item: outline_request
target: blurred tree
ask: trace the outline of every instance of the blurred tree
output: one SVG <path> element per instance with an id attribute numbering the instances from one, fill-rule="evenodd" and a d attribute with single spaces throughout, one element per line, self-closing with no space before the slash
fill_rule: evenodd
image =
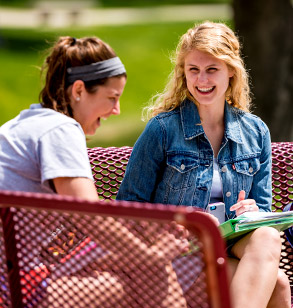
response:
<path id="1" fill-rule="evenodd" d="M 16 7 L 26 7 L 30 5 L 32 1 L 30 0 L 1 0 L 0 3 L 0 5 L 5 5 L 13 7 L 15 6 Z"/>
<path id="2" fill-rule="evenodd" d="M 272 141 L 293 141 L 293 103 L 292 90 L 293 86 L 292 43 L 293 34 L 292 30 L 293 16 L 291 0 L 233 0 L 235 28 L 243 43 L 243 53 L 246 65 L 250 72 L 252 84 L 252 90 L 254 97 L 254 113 L 260 116 L 266 122 L 270 129 L 271 133 Z"/>

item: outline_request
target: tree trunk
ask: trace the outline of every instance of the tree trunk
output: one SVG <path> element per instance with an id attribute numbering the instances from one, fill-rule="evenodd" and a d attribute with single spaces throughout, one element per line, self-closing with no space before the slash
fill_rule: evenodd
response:
<path id="1" fill-rule="evenodd" d="M 292 44 L 293 38 L 292 25 L 293 11 L 291 0 L 233 0 L 235 28 L 236 33 L 238 34 L 243 45 L 243 55 L 246 66 L 249 71 L 251 78 L 253 97 L 253 112 L 261 117 L 267 124 L 271 132 L 272 141 L 293 141 L 293 100 L 292 93 L 293 83 Z"/>

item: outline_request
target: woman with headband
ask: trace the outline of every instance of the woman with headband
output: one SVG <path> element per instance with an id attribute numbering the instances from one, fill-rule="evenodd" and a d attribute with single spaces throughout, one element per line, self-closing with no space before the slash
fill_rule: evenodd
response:
<path id="1" fill-rule="evenodd" d="M 101 124 L 101 120 L 120 113 L 119 99 L 123 92 L 126 81 L 126 72 L 122 63 L 111 48 L 97 38 L 76 39 L 68 37 L 62 37 L 54 46 L 43 67 L 42 72 L 46 72 L 45 84 L 39 96 L 40 103 L 31 105 L 29 109 L 23 111 L 15 118 L 3 125 L 0 129 L 1 146 L 0 161 L 0 181 L 2 189 L 47 193 L 55 193 L 95 200 L 97 199 L 95 186 L 93 182 L 87 152 L 85 135 L 93 135 Z"/>
<path id="2" fill-rule="evenodd" d="M 119 100 L 126 84 L 126 69 L 111 47 L 96 37 L 90 37 L 78 39 L 67 37 L 61 37 L 52 48 L 50 53 L 45 62 L 42 72 L 46 72 L 45 84 L 40 94 L 40 103 L 31 105 L 29 109 L 23 111 L 16 117 L 5 124 L 0 129 L 0 189 L 74 196 L 88 200 L 97 201 L 98 197 L 94 183 L 87 153 L 86 140 L 85 135 L 93 135 L 101 124 L 101 120 L 120 113 Z M 121 224 L 112 220 L 110 229 L 107 220 L 97 220 L 96 228 L 99 235 L 108 237 L 126 247 L 132 247 L 137 254 L 129 254 L 124 258 L 131 264 L 139 266 L 139 259 L 136 255 L 147 255 L 151 265 L 157 264 L 164 274 L 166 270 L 165 265 L 178 254 L 188 250 L 188 244 L 187 240 L 178 239 L 176 232 L 182 233 L 180 226 L 174 234 L 170 232 L 162 233 L 156 243 L 149 247 L 138 239 Z M 99 287 L 93 290 L 95 306 L 103 308 L 103 301 L 111 303 L 112 307 L 117 307 L 117 302 L 123 303 L 122 298 L 130 284 L 123 281 L 128 269 L 123 267 L 124 276 L 109 277 L 109 273 L 99 273 L 97 277 L 92 278 L 62 277 L 50 285 L 66 285 L 68 281 L 76 283 L 81 289 L 88 284 L 90 280 L 96 285 L 101 285 L 103 280 L 110 286 L 103 294 L 99 293 Z M 119 246 L 111 245 L 110 241 L 98 244 L 105 250 L 120 253 Z M 168 289 L 167 281 L 161 290 Z M 162 301 L 169 297 L 166 290 L 165 295 Z M 124 307 L 132 307 L 129 301 Z M 164 241 L 168 241 L 168 246 L 164 245 Z M 53 307 L 58 307 L 56 300 Z M 115 265 L 119 267 L 119 259 Z M 140 279 L 142 285 L 147 285 Z M 57 290 L 62 293 L 60 286 Z M 146 307 L 142 301 L 142 306 Z M 148 300 L 147 296 L 143 299 Z"/>

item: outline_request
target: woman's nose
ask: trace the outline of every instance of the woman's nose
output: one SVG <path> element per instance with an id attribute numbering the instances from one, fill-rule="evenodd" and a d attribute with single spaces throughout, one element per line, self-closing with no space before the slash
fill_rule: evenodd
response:
<path id="1" fill-rule="evenodd" d="M 207 81 L 208 80 L 207 75 L 205 72 L 200 72 L 198 75 L 198 81 L 199 83 L 203 83 Z"/>
<path id="2" fill-rule="evenodd" d="M 120 113 L 120 101 L 118 100 L 115 104 L 112 110 L 112 114 L 117 115 L 121 114 Z"/>

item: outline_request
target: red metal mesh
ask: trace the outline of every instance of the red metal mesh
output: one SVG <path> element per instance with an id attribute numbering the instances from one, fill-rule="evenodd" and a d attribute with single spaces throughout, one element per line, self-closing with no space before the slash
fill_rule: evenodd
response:
<path id="1" fill-rule="evenodd" d="M 61 307 L 110 307 L 133 307 L 137 308 L 146 307 L 199 307 L 206 308 L 211 307 L 226 308 L 230 307 L 225 267 L 225 257 L 224 246 L 219 233 L 211 220 L 201 213 L 168 206 L 111 202 L 90 203 L 51 197 L 17 197 L 17 202 L 8 199 L 4 202 L 0 192 L 1 204 L 16 204 L 9 211 L 9 224 L 16 240 L 17 263 L 11 267 L 20 274 L 20 294 L 13 292 L 14 305 L 6 307 Z M 181 237 L 173 221 L 179 217 L 190 230 L 189 239 L 192 249 L 188 255 L 174 254 L 170 248 L 170 236 Z M 129 240 L 123 228 L 137 239 L 135 241 Z M 149 253 L 155 246 L 159 248 L 159 253 Z M 15 290 L 14 285 L 18 283 L 13 280 L 11 289 Z M 120 233 L 119 241 L 114 239 Z M 5 236 L 9 238 L 9 231 Z M 176 275 L 172 268 L 176 268 Z M 84 211 L 78 213 L 77 209 Z M 136 244 L 139 240 L 141 244 Z"/>
<path id="2" fill-rule="evenodd" d="M 91 164 L 97 190 L 101 199 L 115 199 L 117 193 L 120 185 L 123 178 L 124 174 L 132 149 L 131 147 L 123 147 L 119 148 L 115 147 L 104 148 L 98 147 L 96 148 L 88 149 L 88 153 L 89 159 Z"/>
<path id="3" fill-rule="evenodd" d="M 5 248 L 3 238 L 3 229 L 2 222 L 0 219 L 0 307 L 2 308 L 11 307 L 10 292 L 8 280 L 8 275 L 7 262 L 5 252 Z"/>
<path id="4" fill-rule="evenodd" d="M 276 210 L 280 209 L 282 210 L 289 202 L 293 202 L 293 142 L 285 142 L 283 143 L 272 143 L 272 155 L 273 161 L 272 165 L 273 169 L 273 205 Z"/>
<path id="5" fill-rule="evenodd" d="M 124 175 L 125 169 L 132 150 L 132 147 L 127 147 L 117 148 L 113 147 L 111 148 L 98 148 L 88 149 L 89 156 L 98 191 L 102 199 L 114 199 Z M 273 175 L 273 211 L 282 210 L 288 203 L 293 201 L 293 142 L 283 142 L 281 143 L 272 143 L 272 151 L 273 163 L 272 167 Z M 285 234 L 282 235 L 283 243 L 283 247 L 281 259 L 281 266 L 286 272 L 293 286 L 293 274 L 292 269 L 293 255 L 292 248 L 286 239 Z"/>
<path id="6" fill-rule="evenodd" d="M 272 143 L 272 156 L 273 160 L 272 165 L 273 177 L 272 175 L 273 193 L 273 211 L 278 211 L 283 210 L 288 203 L 293 202 L 293 142 L 284 142 L 280 143 Z M 281 257 L 280 267 L 284 269 L 290 280 L 291 286 L 293 286 L 293 250 L 284 233 L 282 233 L 282 237 L 283 243 Z"/>
<path id="7" fill-rule="evenodd" d="M 186 287 L 193 278 L 195 285 L 182 295 L 182 289 L 169 286 L 170 302 L 163 302 L 162 299 L 168 290 L 165 285 L 167 268 L 151 263 L 148 254 L 139 253 L 130 244 L 111 242 L 114 234 L 121 231 L 114 226 L 117 220 L 149 247 L 163 229 L 172 232 L 171 222 L 175 215 L 162 219 L 162 213 L 172 212 L 168 206 L 157 207 L 151 219 L 147 214 L 149 208 L 144 204 L 133 205 L 127 215 L 123 214 L 121 202 L 113 208 L 113 202 L 101 203 L 94 210 L 86 203 L 61 201 L 50 196 L 28 199 L 23 197 L 21 202 L 7 202 L 11 205 L 15 205 L 8 214 L 2 215 L 5 227 L 6 252 L 1 227 L 0 232 L 0 258 L 1 262 L 0 277 L 0 307 L 106 307 L 230 307 L 228 297 L 227 280 L 223 280 L 224 251 L 219 248 L 222 244 L 219 233 L 214 234 L 204 221 L 186 221 L 195 252 L 190 255 L 195 259 L 174 260 L 180 273 L 181 284 Z M 132 147 L 88 149 L 89 156 L 98 191 L 102 199 L 111 199 L 115 197 L 123 177 Z M 280 210 L 292 200 L 292 142 L 290 143 L 273 143 L 273 204 L 276 210 Z M 285 269 L 292 284 L 292 248 L 285 239 L 281 259 L 281 267 Z M 102 221 L 107 222 L 107 232 L 101 234 L 96 226 Z M 112 250 L 102 246 L 107 242 L 112 246 Z M 17 279 L 19 275 L 21 279 L 19 289 Z M 28 204 L 35 209 L 27 209 Z M 5 251 L 8 256 L 8 263 L 5 257 Z M 133 215 L 138 209 L 140 214 Z M 169 242 L 162 246 L 169 247 Z M 1 203 L 5 204 L 1 195 Z M 82 208 L 85 213 L 79 213 Z M 10 270 L 8 275 L 7 264 Z M 10 276 L 10 285 L 7 283 Z M 189 210 L 184 208 L 185 213 Z"/>

